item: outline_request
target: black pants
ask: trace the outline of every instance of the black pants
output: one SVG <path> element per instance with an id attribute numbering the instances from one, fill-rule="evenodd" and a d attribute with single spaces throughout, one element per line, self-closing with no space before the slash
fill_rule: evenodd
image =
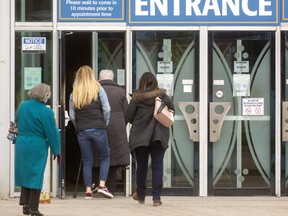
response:
<path id="1" fill-rule="evenodd" d="M 135 153 L 137 164 L 137 172 L 136 170 L 137 175 L 136 180 L 137 184 L 137 195 L 139 200 L 145 200 L 146 194 L 146 181 L 147 177 L 148 167 L 149 156 L 151 156 L 152 179 L 152 194 L 153 200 L 160 200 L 161 198 L 162 189 L 163 185 L 163 161 L 165 152 L 166 148 L 165 150 L 161 145 L 152 145 L 150 146 L 143 146 L 135 148 Z"/>
<path id="2" fill-rule="evenodd" d="M 19 204 L 22 205 L 26 204 L 27 205 L 28 205 L 32 212 L 33 211 L 37 211 L 39 206 L 39 202 L 40 198 L 41 190 L 36 189 L 32 189 L 24 187 L 21 187 L 21 191 Z"/>

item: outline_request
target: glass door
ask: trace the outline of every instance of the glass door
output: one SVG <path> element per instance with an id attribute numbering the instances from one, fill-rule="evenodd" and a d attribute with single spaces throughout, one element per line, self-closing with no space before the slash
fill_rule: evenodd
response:
<path id="1" fill-rule="evenodd" d="M 281 97 L 282 95 L 281 101 L 282 99 L 282 133 L 281 154 L 281 194 L 287 195 L 288 191 L 288 161 L 287 157 L 288 153 L 288 70 L 287 72 L 288 66 L 288 32 L 282 32 L 281 35 L 281 53 L 282 69 L 281 67 L 282 72 L 281 74 L 282 82 L 281 86 L 282 92 Z"/>
<path id="2" fill-rule="evenodd" d="M 273 194 L 275 181 L 274 179 L 275 153 L 274 121 L 275 103 L 274 71 L 275 65 L 273 59 L 275 50 L 274 43 L 274 32 L 219 32 L 209 32 L 209 64 L 208 68 L 209 78 L 209 128 L 208 165 L 208 191 L 209 195 L 269 195 Z"/>
<path id="3" fill-rule="evenodd" d="M 114 80 L 125 89 L 126 84 L 125 81 L 125 34 L 122 32 L 102 32 L 80 31 L 73 32 L 71 31 L 62 32 L 60 51 L 61 56 L 60 61 L 60 89 L 62 125 L 61 131 L 62 133 L 62 140 L 63 157 L 65 165 L 61 169 L 61 173 L 62 177 L 61 182 L 61 186 L 64 196 L 73 194 L 74 197 L 78 195 L 83 196 L 85 195 L 85 189 L 83 181 L 80 149 L 72 122 L 70 122 L 66 125 L 64 125 L 65 112 L 69 110 L 69 97 L 72 92 L 75 74 L 79 67 L 83 65 L 88 65 L 94 69 L 96 78 L 102 69 L 111 69 L 115 75 Z M 121 196 L 124 194 L 125 182 L 125 174 L 126 170 L 124 167 L 121 171 L 120 167 L 117 171 L 117 185 L 116 192 L 121 192 Z M 97 182 L 97 170 L 93 174 L 93 182 Z M 77 179 L 80 181 L 77 183 Z"/>
<path id="4" fill-rule="evenodd" d="M 138 31 L 133 33 L 133 79 L 132 83 L 133 89 L 136 89 L 141 75 L 145 72 L 153 72 L 157 78 L 160 87 L 167 89 L 169 95 L 173 100 L 175 107 L 175 124 L 171 127 L 169 148 L 167 149 L 164 160 L 164 168 L 163 195 L 199 195 L 199 138 L 198 123 L 199 81 L 198 73 L 199 67 L 199 36 L 198 32 L 174 31 Z M 151 169 L 149 169 L 147 186 L 150 191 L 152 182 L 151 179 Z M 135 162 L 133 162 L 133 175 L 135 178 Z M 134 188 L 131 190 L 135 190 L 135 179 L 133 179 Z"/>

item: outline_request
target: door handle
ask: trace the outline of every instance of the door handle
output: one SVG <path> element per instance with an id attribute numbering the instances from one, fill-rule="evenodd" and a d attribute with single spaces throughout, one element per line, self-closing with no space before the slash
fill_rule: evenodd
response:
<path id="1" fill-rule="evenodd" d="M 210 129 L 209 133 L 210 137 L 210 142 L 215 142 L 219 140 L 220 138 L 221 131 L 225 116 L 226 116 L 228 112 L 231 107 L 231 102 L 210 102 L 210 118 L 209 123 Z"/>
<path id="2" fill-rule="evenodd" d="M 288 103 L 287 101 L 283 101 L 285 102 L 282 102 L 282 141 L 288 141 Z"/>
<path id="3" fill-rule="evenodd" d="M 190 139 L 194 142 L 198 142 L 199 140 L 199 102 L 178 102 L 178 105 L 183 114 L 187 124 L 189 132 Z M 189 106 L 193 107 L 191 108 L 192 111 L 188 113 L 187 111 Z"/>

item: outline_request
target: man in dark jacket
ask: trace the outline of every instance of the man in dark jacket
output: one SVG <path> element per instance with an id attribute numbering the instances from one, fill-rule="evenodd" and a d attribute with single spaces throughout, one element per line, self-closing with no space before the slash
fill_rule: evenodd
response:
<path id="1" fill-rule="evenodd" d="M 114 77 L 114 74 L 112 70 L 102 70 L 99 75 L 99 82 L 102 86 L 107 94 L 111 109 L 110 117 L 110 121 L 107 129 L 108 135 L 108 139 L 110 150 L 110 166 L 107 181 L 106 183 L 111 193 L 114 193 L 116 188 L 117 172 L 118 168 L 124 167 L 130 164 L 130 154 L 126 131 L 125 114 L 128 104 L 126 96 L 125 90 L 113 81 Z M 94 176 L 97 176 L 98 173 L 99 161 L 97 154 L 95 151 L 93 166 Z"/>

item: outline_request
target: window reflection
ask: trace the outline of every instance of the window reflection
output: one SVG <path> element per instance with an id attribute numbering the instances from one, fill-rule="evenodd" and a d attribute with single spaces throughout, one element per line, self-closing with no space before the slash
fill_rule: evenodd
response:
<path id="1" fill-rule="evenodd" d="M 45 0 L 41 1 L 37 0 L 16 0 L 15 3 L 15 18 L 16 22 L 51 22 L 52 20 L 52 0 Z"/>

